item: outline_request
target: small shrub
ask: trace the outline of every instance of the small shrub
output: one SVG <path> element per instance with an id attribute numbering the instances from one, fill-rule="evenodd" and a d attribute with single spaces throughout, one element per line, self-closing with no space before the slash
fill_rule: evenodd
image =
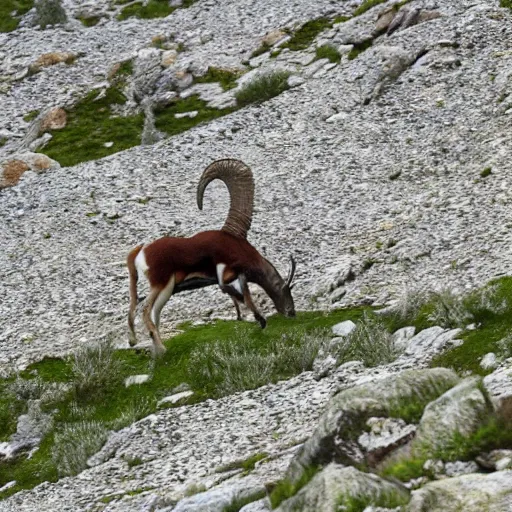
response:
<path id="1" fill-rule="evenodd" d="M 23 400 L 40 399 L 45 392 L 48 386 L 39 376 L 33 379 L 24 379 L 18 376 L 15 380 L 8 385 L 7 390 L 19 400 Z"/>
<path id="2" fill-rule="evenodd" d="M 431 302 L 432 306 L 432 311 L 428 318 L 434 325 L 438 325 L 445 328 L 451 328 L 464 327 L 475 319 L 465 303 L 465 298 L 450 291 L 443 291 L 432 294 Z"/>
<path id="3" fill-rule="evenodd" d="M 133 457 L 129 456 L 125 456 L 124 458 L 129 468 L 135 467 L 143 464 L 143 459 L 139 456 L 135 456 Z"/>
<path id="4" fill-rule="evenodd" d="M 55 433 L 54 438 L 54 445 L 52 448 L 52 459 L 57 468 L 59 476 L 72 476 L 77 474 L 87 468 L 87 459 L 94 454 L 99 451 L 107 439 L 108 432 L 104 425 L 96 421 L 86 421 L 82 422 L 65 424 L 62 430 Z"/>
<path id="5" fill-rule="evenodd" d="M 488 177 L 492 172 L 492 168 L 490 167 L 486 167 L 480 172 L 480 176 L 483 178 Z"/>
<path id="6" fill-rule="evenodd" d="M 207 488 L 203 483 L 198 484 L 194 482 L 187 486 L 187 487 L 184 492 L 184 496 L 187 497 L 193 496 L 200 493 L 204 492 L 208 489 Z"/>
<path id="7" fill-rule="evenodd" d="M 190 356 L 189 367 L 190 380 L 195 382 L 196 386 L 211 389 L 213 396 L 225 396 L 236 392 L 255 388 L 311 369 L 314 360 L 321 345 L 326 342 L 326 338 L 319 332 L 308 333 L 298 330 L 291 332 L 271 341 L 264 349 L 255 345 L 253 341 L 244 335 L 241 330 L 237 330 L 235 336 L 224 342 L 213 342 L 197 348 Z"/>
<path id="8" fill-rule="evenodd" d="M 33 120 L 38 116 L 40 111 L 38 110 L 32 110 L 24 115 L 23 118 L 24 121 L 29 122 Z"/>
<path id="9" fill-rule="evenodd" d="M 265 497 L 266 495 L 265 490 L 260 491 L 255 493 L 249 496 L 244 497 L 236 498 L 228 505 L 223 508 L 222 512 L 239 512 L 244 506 L 254 502 Z"/>
<path id="10" fill-rule="evenodd" d="M 355 10 L 353 14 L 354 16 L 358 16 L 373 8 L 374 7 L 387 1 L 388 0 L 363 0 L 359 7 Z"/>
<path id="11" fill-rule="evenodd" d="M 61 0 L 38 0 L 35 5 L 36 9 L 36 20 L 40 27 L 44 29 L 50 25 L 62 24 L 67 22 L 67 15 L 65 9 L 63 8 Z"/>
<path id="12" fill-rule="evenodd" d="M 112 341 L 108 339 L 95 344 L 83 347 L 75 353 L 72 368 L 74 377 L 73 384 L 75 393 L 78 400 L 82 401 L 86 401 L 94 395 L 103 394 L 111 388 L 119 384 L 121 380 L 120 375 L 122 367 L 120 362 L 115 356 L 114 347 Z"/>
<path id="13" fill-rule="evenodd" d="M 137 421 L 151 414 L 156 408 L 157 401 L 155 397 L 150 398 L 148 397 L 142 397 L 131 401 L 118 417 L 108 425 L 114 430 L 118 430 L 132 424 Z"/>
<path id="14" fill-rule="evenodd" d="M 321 46 L 316 49 L 316 58 L 319 59 L 326 58 L 332 63 L 339 63 L 341 59 L 341 55 L 337 49 L 331 45 L 328 44 Z"/>
<path id="15" fill-rule="evenodd" d="M 392 362 L 398 357 L 399 351 L 395 348 L 391 335 L 383 322 L 379 319 L 366 313 L 356 327 L 346 338 L 338 350 L 336 356 L 338 364 L 354 360 L 358 360 L 363 362 L 365 366 L 372 367 Z"/>
<path id="16" fill-rule="evenodd" d="M 263 54 L 271 49 L 271 46 L 267 43 L 262 43 L 260 47 L 253 51 L 250 57 L 251 59 Z"/>
<path id="17" fill-rule="evenodd" d="M 276 71 L 258 76 L 252 81 L 241 88 L 240 90 L 235 93 L 236 101 L 239 106 L 244 106 L 253 103 L 261 103 L 277 96 L 289 88 L 287 80 L 291 73 L 287 71 Z"/>

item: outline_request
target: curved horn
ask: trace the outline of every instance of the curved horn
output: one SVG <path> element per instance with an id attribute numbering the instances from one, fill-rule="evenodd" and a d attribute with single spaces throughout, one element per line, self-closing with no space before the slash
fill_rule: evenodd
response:
<path id="1" fill-rule="evenodd" d="M 291 266 L 289 274 L 286 281 L 286 286 L 290 287 L 291 284 L 294 276 L 296 267 L 296 263 L 293 257 L 293 256 L 290 255 Z"/>
<path id="2" fill-rule="evenodd" d="M 200 210 L 202 210 L 204 192 L 208 184 L 215 179 L 219 179 L 223 181 L 228 189 L 230 196 L 230 208 L 224 225 L 221 229 L 240 238 L 246 238 L 252 221 L 254 194 L 254 183 L 252 173 L 249 167 L 240 160 L 232 159 L 222 159 L 214 162 L 207 167 L 203 173 L 199 181 L 197 191 L 197 203 Z"/>

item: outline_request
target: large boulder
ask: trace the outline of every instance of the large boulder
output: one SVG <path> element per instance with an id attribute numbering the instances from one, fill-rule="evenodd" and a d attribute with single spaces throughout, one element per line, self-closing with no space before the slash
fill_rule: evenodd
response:
<path id="1" fill-rule="evenodd" d="M 480 388 L 481 381 L 480 377 L 472 377 L 465 380 L 426 406 L 413 443 L 413 450 L 418 450 L 422 453 L 429 453 L 433 455 L 452 443 L 454 435 L 461 434 L 466 437 L 475 432 L 482 423 L 492 412 L 486 399 Z"/>
<path id="2" fill-rule="evenodd" d="M 352 467 L 345 467 L 334 463 L 327 466 L 294 496 L 283 502 L 276 510 L 280 512 L 290 512 L 294 511 L 309 512 L 336 512 L 340 510 L 340 505 L 347 505 L 355 500 L 359 503 L 385 505 L 390 502 L 397 504 L 406 504 L 409 500 L 409 493 L 405 488 L 385 480 L 376 475 L 362 472 Z"/>
<path id="3" fill-rule="evenodd" d="M 349 465 L 356 465 L 365 461 L 366 454 L 363 447 L 358 442 L 358 438 L 366 427 L 366 421 L 371 417 L 384 417 L 390 415 L 400 415 L 396 412 L 413 404 L 426 406 L 430 401 L 438 397 L 458 383 L 459 379 L 453 371 L 443 368 L 404 371 L 399 374 L 376 380 L 341 392 L 330 401 L 312 437 L 305 443 L 288 468 L 287 477 L 294 482 L 298 481 L 306 469 L 312 466 L 324 465 L 332 461 Z"/>
<path id="4" fill-rule="evenodd" d="M 470 474 L 429 483 L 420 489 L 413 492 L 411 501 L 406 508 L 406 512 L 482 512 L 486 511 L 499 512 L 510 512 L 512 508 L 512 471 L 502 471 L 487 475 L 481 474 Z"/>
<path id="5" fill-rule="evenodd" d="M 503 419 L 508 422 L 512 422 L 512 367 L 497 368 L 497 370 L 484 378 L 483 383 L 485 388 L 491 399 L 496 412 Z"/>

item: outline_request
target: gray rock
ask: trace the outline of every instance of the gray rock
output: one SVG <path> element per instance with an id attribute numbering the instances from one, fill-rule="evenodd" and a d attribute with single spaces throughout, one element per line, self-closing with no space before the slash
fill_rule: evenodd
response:
<path id="1" fill-rule="evenodd" d="M 409 327 L 404 327 L 400 329 L 393 333 L 392 337 L 392 341 L 397 349 L 401 351 L 405 351 L 410 341 L 414 336 L 416 328 L 413 326 L 407 326 Z"/>
<path id="2" fill-rule="evenodd" d="M 263 498 L 265 499 L 258 500 L 252 503 L 250 503 L 241 508 L 239 512 L 267 512 L 271 510 L 269 502 L 267 498 Z"/>
<path id="3" fill-rule="evenodd" d="M 140 375 L 134 375 L 130 376 L 125 379 L 125 387 L 128 387 L 134 385 L 139 385 L 149 381 L 151 377 L 149 374 L 142 374 Z"/>
<path id="4" fill-rule="evenodd" d="M 370 502 L 378 502 L 386 497 L 396 502 L 404 504 L 410 499 L 407 489 L 380 478 L 376 475 L 362 472 L 352 467 L 346 467 L 332 463 L 327 466 L 294 496 L 285 501 L 275 510 L 281 512 L 289 512 L 299 510 L 303 512 L 335 512 L 340 510 L 339 506 L 346 503 L 352 498 L 366 499 Z"/>
<path id="5" fill-rule="evenodd" d="M 194 512 L 222 512 L 235 501 L 252 497 L 256 500 L 260 498 L 261 494 L 265 492 L 265 488 L 260 484 L 258 484 L 249 478 L 246 478 L 239 481 L 217 487 L 201 493 L 185 498 L 178 502 L 176 506 L 162 509 L 163 512 Z"/>
<path id="6" fill-rule="evenodd" d="M 479 471 L 479 467 L 477 463 L 473 461 L 458 461 L 454 462 L 449 462 L 445 463 L 444 468 L 445 475 L 449 477 L 453 477 L 460 476 L 466 474 L 476 473 Z"/>
<path id="7" fill-rule="evenodd" d="M 356 327 L 356 325 L 353 321 L 349 320 L 347 320 L 339 323 L 333 326 L 331 330 L 335 336 L 342 337 L 348 336 Z"/>
<path id="8" fill-rule="evenodd" d="M 153 94 L 157 81 L 161 72 L 161 60 L 160 51 L 155 48 L 145 48 L 139 51 L 134 61 L 133 72 L 133 90 L 135 98 L 140 102 L 145 97 Z"/>
<path id="9" fill-rule="evenodd" d="M 340 463 L 353 465 L 362 463 L 365 459 L 365 450 L 357 441 L 363 431 L 367 418 L 385 416 L 398 403 L 403 404 L 420 401 L 426 403 L 452 387 L 458 382 L 458 377 L 450 370 L 439 368 L 427 370 L 407 371 L 355 387 L 337 394 L 329 403 L 312 437 L 308 439 L 291 463 L 286 475 L 293 481 L 298 481 L 306 468 L 315 465 L 321 465 L 332 461 Z"/>
<path id="10" fill-rule="evenodd" d="M 476 459 L 476 461 L 482 468 L 493 470 L 504 469 L 508 468 L 511 464 L 512 458 L 512 450 L 494 450 L 489 453 L 480 454 Z"/>
<path id="11" fill-rule="evenodd" d="M 438 398 L 427 405 L 417 429 L 416 436 L 412 444 L 413 451 L 417 449 L 424 453 L 435 453 L 442 450 L 451 444 L 454 434 L 458 433 L 467 436 L 474 432 L 481 424 L 483 419 L 490 413 L 487 402 L 480 389 L 480 377 L 473 377 L 464 380 L 459 384 L 446 392 Z"/>
<path id="12" fill-rule="evenodd" d="M 484 369 L 485 370 L 495 369 L 498 365 L 496 354 L 492 352 L 485 354 L 480 363 L 480 367 Z"/>
<path id="13" fill-rule="evenodd" d="M 461 510 L 465 512 L 481 512 L 485 510 L 496 512 L 509 512 L 512 508 L 512 475 L 510 471 L 501 471 L 489 475 L 475 474 L 461 476 L 428 483 L 420 489 L 412 492 L 412 498 L 405 512 L 457 512 Z"/>
<path id="14" fill-rule="evenodd" d="M 168 404 L 174 404 L 189 397 L 193 395 L 195 393 L 192 391 L 182 391 L 184 392 L 177 393 L 163 398 L 163 399 L 159 400 L 157 406 L 160 407 L 163 405 Z"/>
<path id="15" fill-rule="evenodd" d="M 512 368 L 500 368 L 484 378 L 483 382 L 484 386 L 492 401 L 495 409 L 501 417 L 508 421 L 512 419 Z"/>

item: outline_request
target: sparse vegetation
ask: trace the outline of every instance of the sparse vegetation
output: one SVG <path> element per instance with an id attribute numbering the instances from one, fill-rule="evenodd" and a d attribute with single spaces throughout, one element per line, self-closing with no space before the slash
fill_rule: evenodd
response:
<path id="1" fill-rule="evenodd" d="M 221 466 L 215 471 L 219 473 L 239 469 L 243 469 L 244 473 L 248 473 L 254 469 L 257 462 L 261 461 L 268 457 L 267 453 L 261 452 L 263 453 L 256 453 L 245 459 L 232 462 L 228 464 Z"/>
<path id="2" fill-rule="evenodd" d="M 500 6 L 506 8 L 512 9 L 512 0 L 500 0 Z"/>
<path id="3" fill-rule="evenodd" d="M 271 46 L 267 43 L 263 42 L 260 47 L 253 51 L 250 57 L 251 59 L 257 57 L 270 50 L 271 48 Z"/>
<path id="4" fill-rule="evenodd" d="M 297 51 L 305 49 L 310 46 L 318 34 L 331 27 L 333 23 L 330 19 L 324 17 L 308 21 L 292 34 L 290 40 L 281 47 L 284 48 L 288 48 L 293 51 Z"/>
<path id="5" fill-rule="evenodd" d="M 41 151 L 64 166 L 70 166 L 82 162 L 100 158 L 139 144 L 143 126 L 143 115 L 139 114 L 125 117 L 115 114 L 115 106 L 124 104 L 127 98 L 115 87 L 110 87 L 104 91 L 94 90 L 89 93 L 73 107 L 67 110 L 67 125 L 63 129 L 52 131 L 52 138 Z M 104 145 L 109 142 L 113 142 L 113 145 Z"/>
<path id="6" fill-rule="evenodd" d="M 75 395 L 79 401 L 87 401 L 93 396 L 96 398 L 100 395 L 104 394 L 113 386 L 120 384 L 120 379 L 121 363 L 115 356 L 114 347 L 111 340 L 106 340 L 94 345 L 86 346 L 82 347 L 75 353 L 72 365 L 72 369 L 74 377 L 73 382 Z"/>
<path id="7" fill-rule="evenodd" d="M 10 32 L 16 29 L 19 24 L 21 16 L 27 13 L 34 5 L 34 0 L 2 0 L 0 3 L 0 32 Z"/>
<path id="8" fill-rule="evenodd" d="M 138 2 L 132 3 L 123 8 L 119 15 L 117 16 L 118 20 L 124 20 L 130 17 L 136 17 L 144 19 L 148 19 L 166 17 L 179 8 L 186 8 L 191 6 L 196 0 L 184 0 L 180 7 L 174 7 L 170 5 L 168 0 L 149 0 L 147 3 L 143 2 Z M 116 3 L 127 3 L 123 1 L 119 1 Z"/>
<path id="9" fill-rule="evenodd" d="M 337 364 L 341 364 L 348 361 L 356 360 L 361 361 L 367 366 L 371 367 L 392 362 L 398 357 L 399 353 L 395 347 L 390 333 L 385 325 L 380 319 L 369 313 L 365 313 L 355 328 L 346 338 L 340 346 L 336 354 Z"/>
<path id="10" fill-rule="evenodd" d="M 236 87 L 237 83 L 237 79 L 241 76 L 242 72 L 219 68 L 212 67 L 208 67 L 208 71 L 204 76 L 200 77 L 195 80 L 198 83 L 212 83 L 217 82 L 221 84 L 222 88 L 226 91 Z"/>
<path id="11" fill-rule="evenodd" d="M 362 53 L 372 46 L 373 42 L 373 39 L 368 39 L 360 43 L 356 44 L 353 45 L 353 49 L 349 52 L 347 56 L 348 60 L 352 60 L 356 58 Z"/>
<path id="12" fill-rule="evenodd" d="M 75 475 L 79 473 L 87 467 L 87 459 L 100 449 L 108 437 L 108 431 L 102 423 L 97 421 L 81 421 L 81 422 L 65 424 L 62 429 L 57 430 L 54 435 L 54 443 L 51 451 L 54 464 L 60 477 L 65 476 Z"/>
<path id="13" fill-rule="evenodd" d="M 94 16 L 84 17 L 82 16 L 78 18 L 85 27 L 91 27 L 97 25 L 101 19 L 101 17 L 99 16 Z"/>
<path id="14" fill-rule="evenodd" d="M 225 115 L 234 111 L 233 108 L 220 109 L 208 107 L 205 101 L 201 100 L 198 95 L 194 95 L 187 98 L 179 100 L 167 107 L 155 110 L 155 125 L 157 129 L 170 135 L 174 135 L 190 129 L 199 124 L 204 123 Z M 195 111 L 198 113 L 195 117 L 190 117 L 176 118 L 175 114 L 185 113 Z"/>
<path id="15" fill-rule="evenodd" d="M 480 172 L 480 176 L 483 178 L 485 178 L 489 176 L 492 172 L 492 168 L 490 167 L 486 167 Z"/>
<path id="16" fill-rule="evenodd" d="M 242 498 L 235 498 L 231 504 L 223 508 L 222 512 L 238 512 L 246 505 L 253 502 L 265 497 L 266 493 L 263 490 L 258 493 L 253 494 L 253 495 Z"/>
<path id="17" fill-rule="evenodd" d="M 118 362 L 102 365 L 107 373 L 116 371 L 116 375 L 99 376 L 99 391 L 86 396 L 76 396 L 75 389 L 85 389 L 82 384 L 75 383 L 76 375 L 83 372 L 73 372 L 74 358 L 46 358 L 29 366 L 18 377 L 25 380 L 38 379 L 34 384 L 18 383 L 13 385 L 14 379 L 0 380 L 0 441 L 7 441 L 15 431 L 18 416 L 26 411 L 26 400 L 19 400 L 8 388 L 12 386 L 24 395 L 36 396 L 45 383 L 52 392 L 59 391 L 50 402 L 40 405 L 44 413 L 54 412 L 54 427 L 43 439 L 39 449 L 30 459 L 21 457 L 0 463 L 0 487 L 14 479 L 18 483 L 1 494 L 3 498 L 20 490 L 30 488 L 44 481 L 56 481 L 61 474 L 79 471 L 84 462 L 105 440 L 105 432 L 123 427 L 155 411 L 157 402 L 182 382 L 188 382 L 196 394 L 189 400 L 193 403 L 212 396 L 216 384 L 204 380 L 203 369 L 191 369 L 190 361 L 193 353 L 210 345 L 240 337 L 257 353 L 269 354 L 277 346 L 291 344 L 284 351 L 281 363 L 285 367 L 283 375 L 290 376 L 310 360 L 312 349 L 307 347 L 297 351 L 293 349 L 303 336 L 303 343 L 319 329 L 329 328 L 339 321 L 359 318 L 363 310 L 357 308 L 328 313 L 318 312 L 299 313 L 297 318 L 269 317 L 267 327 L 263 332 L 256 324 L 220 321 L 207 325 L 185 328 L 185 331 L 167 342 L 167 353 L 155 362 L 145 350 L 114 350 L 111 357 Z M 123 380 L 133 374 L 151 374 L 151 379 L 143 384 L 126 388 Z M 83 434 L 83 442 L 76 441 L 76 448 L 64 448 Z M 83 380 L 80 376 L 79 383 L 95 383 L 95 378 L 88 377 Z M 244 462 L 249 470 L 257 461 L 251 458 Z M 85 371 L 85 375 L 98 373 Z"/>
<path id="18" fill-rule="evenodd" d="M 318 332 L 307 333 L 302 329 L 296 328 L 270 340 L 265 348 L 255 343 L 254 339 L 248 336 L 245 330 L 235 329 L 234 336 L 222 341 L 218 341 L 199 348 L 191 354 L 189 372 L 194 374 L 194 379 L 202 384 L 204 388 L 209 389 L 210 394 L 217 397 L 231 394 L 235 392 L 258 387 L 267 383 L 276 381 L 310 369 L 321 345 L 325 343 L 327 339 L 325 334 Z"/>
<path id="19" fill-rule="evenodd" d="M 272 509 L 276 508 L 285 500 L 293 496 L 312 480 L 313 477 L 320 471 L 321 467 L 317 466 L 309 466 L 311 467 L 305 468 L 299 480 L 295 483 L 288 479 L 281 480 L 272 491 L 269 497 Z"/>
<path id="20" fill-rule="evenodd" d="M 316 58 L 319 59 L 326 58 L 332 63 L 339 63 L 341 59 L 341 55 L 337 49 L 331 45 L 327 44 L 321 46 L 316 49 Z"/>
<path id="21" fill-rule="evenodd" d="M 67 15 L 65 10 L 62 5 L 62 0 L 36 0 L 35 6 L 36 8 L 36 20 L 40 27 L 44 29 L 51 25 L 62 24 L 67 22 Z"/>
<path id="22" fill-rule="evenodd" d="M 287 80 L 291 73 L 287 71 L 276 71 L 260 75 L 237 91 L 235 95 L 237 103 L 240 107 L 253 103 L 261 103 L 270 99 L 280 94 L 289 88 Z"/>
<path id="23" fill-rule="evenodd" d="M 27 113 L 23 116 L 23 120 L 27 122 L 31 122 L 33 120 L 38 116 L 40 111 L 38 110 L 33 110 Z"/>

